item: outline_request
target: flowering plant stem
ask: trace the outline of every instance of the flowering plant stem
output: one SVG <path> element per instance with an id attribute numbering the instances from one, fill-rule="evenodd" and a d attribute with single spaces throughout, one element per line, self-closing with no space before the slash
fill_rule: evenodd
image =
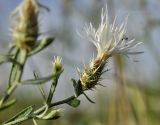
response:
<path id="1" fill-rule="evenodd" d="M 9 81 L 8 86 L 8 88 L 6 92 L 4 97 L 0 100 L 0 108 L 4 102 L 8 100 L 8 99 L 14 91 L 15 90 L 17 86 L 21 81 L 22 76 L 24 67 L 27 57 L 27 51 L 24 49 L 16 49 L 16 53 L 14 59 L 17 63 L 18 61 L 18 64 L 13 63 L 12 65 L 12 69 L 11 69 Z"/>
<path id="2" fill-rule="evenodd" d="M 39 34 L 39 22 L 38 17 L 40 12 L 40 8 L 46 8 L 40 5 L 37 0 L 24 0 L 15 10 L 12 14 L 13 17 L 16 16 L 15 24 L 12 30 L 12 35 L 14 39 L 14 43 L 12 47 L 6 55 L 0 55 L 0 64 L 7 62 L 11 62 L 12 64 L 8 83 L 8 87 L 4 96 L 0 100 L 0 110 L 2 110 L 9 107 L 15 103 L 15 100 L 13 99 L 9 101 L 8 100 L 19 84 L 20 85 L 25 85 L 30 84 L 39 86 L 39 88 L 43 98 L 43 104 L 38 108 L 33 105 L 28 106 L 11 118 L 3 123 L 3 125 L 18 125 L 28 120 L 33 120 L 34 124 L 37 125 L 36 120 L 54 120 L 60 117 L 60 114 L 62 110 L 61 108 L 56 108 L 55 106 L 63 104 L 67 104 L 73 107 L 78 107 L 80 104 L 80 100 L 77 98 L 81 95 L 84 95 L 89 102 L 94 103 L 85 93 L 85 91 L 95 89 L 97 85 L 101 85 L 100 82 L 102 78 L 103 73 L 107 71 L 105 68 L 109 58 L 116 55 L 122 54 L 128 57 L 128 55 L 135 55 L 143 52 L 135 52 L 130 50 L 140 44 L 141 42 L 136 43 L 134 39 L 129 39 L 126 37 L 126 30 L 127 18 L 119 27 L 115 26 L 116 19 L 112 24 L 109 23 L 108 16 L 108 12 L 107 7 L 105 11 L 102 8 L 101 18 L 101 22 L 97 30 L 90 22 L 90 25 L 85 27 L 82 36 L 84 36 L 86 39 L 94 44 L 97 50 L 97 55 L 95 59 L 92 59 L 90 63 L 85 67 L 83 72 L 78 71 L 79 75 L 79 80 L 71 79 L 73 83 L 74 91 L 74 95 L 60 101 L 52 103 L 52 99 L 55 93 L 58 82 L 60 76 L 63 71 L 63 66 L 61 62 L 62 59 L 59 57 L 55 58 L 53 64 L 53 69 L 52 74 L 46 77 L 40 77 L 36 74 L 34 74 L 35 78 L 22 81 L 22 78 L 24 67 L 28 58 L 28 57 L 32 56 L 41 51 L 51 44 L 54 40 L 54 38 L 45 38 L 39 41 L 38 42 Z M 51 86 L 47 97 L 42 85 L 42 84 L 51 81 Z"/>
<path id="3" fill-rule="evenodd" d="M 63 100 L 53 103 L 49 104 L 48 106 L 49 108 L 59 105 L 67 103 L 71 101 L 77 97 L 73 95 L 74 96 L 71 96 Z M 47 106 L 48 105 L 45 105 L 35 111 L 34 114 L 36 115 L 44 111 Z"/>
<path id="4" fill-rule="evenodd" d="M 19 120 L 14 120 L 14 121 L 7 123 L 2 124 L 4 125 L 14 125 L 15 124 L 24 122 L 30 119 L 33 119 L 33 117 L 42 113 L 43 112 L 45 112 L 46 108 L 51 108 L 55 106 L 67 103 L 75 99 L 76 97 L 77 99 L 77 97 L 73 95 L 74 96 L 71 96 L 63 100 L 53 103 L 47 105 L 47 104 L 41 107 L 35 111 L 33 112 L 32 116 L 28 117 L 24 117 L 17 119 Z M 35 122 L 35 119 L 34 120 Z"/>
<path id="5" fill-rule="evenodd" d="M 59 77 L 61 73 L 61 72 L 55 75 L 57 76 L 53 78 L 53 81 L 50 88 L 49 95 L 47 101 L 48 106 L 51 102 L 56 88 Z"/>

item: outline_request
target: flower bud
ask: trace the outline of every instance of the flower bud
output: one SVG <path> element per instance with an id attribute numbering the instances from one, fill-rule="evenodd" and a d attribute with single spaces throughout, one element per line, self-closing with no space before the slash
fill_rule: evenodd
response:
<path id="1" fill-rule="evenodd" d="M 12 31 L 12 35 L 14 39 L 15 43 L 15 46 L 18 48 L 29 50 L 31 50 L 35 45 L 36 40 L 37 40 L 39 28 L 38 25 L 39 5 L 36 0 L 23 0 L 23 2 L 17 7 L 12 15 L 12 16 L 14 23 Z M 14 17 L 16 18 L 13 18 Z"/>
<path id="2" fill-rule="evenodd" d="M 54 68 L 54 72 L 57 73 L 61 72 L 63 70 L 63 66 L 61 62 L 62 60 L 62 58 L 58 56 L 54 58 L 53 67 Z"/>
<path id="3" fill-rule="evenodd" d="M 89 66 L 85 68 L 84 72 L 81 74 L 80 79 L 83 91 L 84 90 L 91 89 L 95 87 L 95 85 L 96 85 L 100 82 L 102 74 L 103 74 L 103 71 L 105 67 L 106 61 L 107 58 L 105 54 L 103 55 L 104 56 L 98 57 L 94 60 L 90 62 Z"/>

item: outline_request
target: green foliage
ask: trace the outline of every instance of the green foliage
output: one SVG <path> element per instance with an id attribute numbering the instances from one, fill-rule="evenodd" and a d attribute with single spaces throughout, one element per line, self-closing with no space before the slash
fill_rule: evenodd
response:
<path id="1" fill-rule="evenodd" d="M 2 124 L 6 125 L 10 125 L 19 124 L 19 123 L 24 121 L 25 120 L 29 119 L 31 116 L 33 112 L 33 106 L 30 106 L 24 109 L 20 112 L 7 121 Z"/>
<path id="2" fill-rule="evenodd" d="M 31 49 L 31 52 L 28 53 L 28 56 L 30 56 L 34 55 L 38 53 L 47 47 L 52 44 L 55 38 L 45 38 L 41 40 L 36 42 L 37 43 L 35 49 L 34 47 L 32 51 Z"/>
<path id="3" fill-rule="evenodd" d="M 79 106 L 80 104 L 80 100 L 79 100 L 76 98 L 74 98 L 74 99 L 68 102 L 67 104 L 75 108 Z"/>
<path id="4" fill-rule="evenodd" d="M 99 83 L 101 81 L 102 77 L 101 77 L 104 72 L 105 65 L 112 54 L 107 57 L 106 60 L 100 56 L 94 60 L 91 61 L 88 68 L 85 67 L 84 73 L 79 72 L 79 79 L 72 78 L 71 80 L 73 84 L 74 93 L 70 97 L 54 102 L 53 99 L 54 98 L 60 77 L 62 75 L 64 68 L 60 57 L 55 58 L 53 62 L 52 69 L 51 73 L 47 76 L 42 76 L 35 71 L 33 71 L 34 75 L 34 78 L 26 79 L 27 80 L 22 79 L 26 64 L 27 60 L 32 57 L 46 49 L 55 41 L 55 37 L 45 37 L 40 40 L 37 40 L 39 32 L 38 31 L 39 27 L 38 22 L 39 7 L 48 10 L 48 8 L 35 1 L 37 0 L 27 0 L 31 3 L 34 1 L 35 6 L 28 6 L 35 10 L 36 15 L 32 15 L 29 10 L 25 13 L 29 16 L 19 15 L 25 18 L 26 17 L 35 17 L 30 20 L 24 20 L 29 23 L 16 24 L 15 29 L 14 36 L 18 35 L 18 39 L 15 39 L 13 45 L 8 50 L 5 54 L 0 54 L 0 64 L 10 63 L 11 67 L 6 89 L 3 96 L 0 99 L 0 112 L 2 111 L 9 114 L 7 109 L 12 106 L 16 107 L 16 110 L 21 110 L 21 111 L 8 120 L 4 119 L 3 125 L 20 125 L 29 120 L 37 125 L 36 121 L 44 122 L 48 125 L 48 121 L 55 120 L 61 117 L 62 108 L 56 107 L 62 104 L 72 107 L 77 108 L 81 103 L 79 96 L 83 95 L 89 102 L 94 103 L 88 96 L 85 92 L 89 90 L 94 90 L 97 84 L 98 85 L 104 86 Z M 78 121 L 86 125 L 94 125 L 99 124 L 98 117 L 106 124 L 117 125 L 117 124 L 126 125 L 132 124 L 139 125 L 143 124 L 146 125 L 154 124 L 155 125 L 160 123 L 159 116 L 160 116 L 159 105 L 159 100 L 160 92 L 158 86 L 154 91 L 150 88 L 144 87 L 140 88 L 140 86 L 129 86 L 128 81 L 123 77 L 124 72 L 123 71 L 125 67 L 123 57 L 122 59 L 120 55 L 114 58 L 115 68 L 116 73 L 115 76 L 116 83 L 114 90 L 107 95 L 102 96 L 108 99 L 107 105 L 101 104 L 103 99 L 98 101 L 99 107 L 99 112 L 90 113 L 86 113 L 86 111 L 82 111 L 71 114 L 67 114 L 70 118 L 73 124 L 81 125 L 78 122 Z M 24 108 L 21 108 L 20 104 L 15 98 L 13 94 L 19 86 L 23 86 L 24 85 L 37 86 L 40 92 L 43 99 L 40 105 L 36 103 L 32 104 L 35 106 L 28 106 Z M 117 51 L 119 47 L 122 51 L 126 46 L 126 53 L 132 55 L 144 53 L 140 51 L 136 52 L 127 52 L 127 50 L 137 45 L 131 41 L 125 44 L 124 38 L 121 39 L 123 40 L 112 45 L 111 44 L 106 48 Z M 103 26 L 107 28 L 108 24 L 104 25 L 100 24 L 100 28 L 96 33 L 96 28 L 92 30 L 93 27 L 90 22 L 90 29 L 86 30 L 91 41 L 92 41 L 95 32 L 95 39 L 99 37 L 96 36 L 104 36 L 102 40 L 106 38 L 104 34 L 102 34 L 104 29 Z M 49 92 L 43 88 L 45 84 L 50 84 Z M 21 26 L 26 29 L 28 33 L 21 32 Z M 117 26 L 111 25 L 113 32 L 114 28 L 117 32 Z M 101 49 L 99 45 L 101 45 L 100 41 L 96 46 L 99 50 Z M 117 34 L 112 36 L 116 40 Z M 21 11 L 18 6 L 16 10 Z M 18 104 L 17 108 L 14 104 Z M 111 38 L 110 43 L 113 42 Z M 91 108 L 88 106 L 87 110 Z M 35 25 L 30 25 L 30 23 Z M 14 45 L 17 43 L 19 45 Z M 91 114 L 93 116 L 91 119 Z M 91 34 L 88 32 L 91 31 Z M 124 37 L 122 32 L 121 36 L 122 35 Z M 23 41 L 20 39 L 23 38 Z M 116 47 L 112 49 L 112 47 Z M 83 75 L 83 79 L 81 78 Z M 34 100 L 30 100 L 31 102 Z M 109 29 L 105 30 L 108 31 Z"/>
<path id="5" fill-rule="evenodd" d="M 1 106 L 0 111 L 5 109 L 8 108 L 16 103 L 16 99 L 11 99 L 13 100 L 10 100 L 5 103 Z"/>

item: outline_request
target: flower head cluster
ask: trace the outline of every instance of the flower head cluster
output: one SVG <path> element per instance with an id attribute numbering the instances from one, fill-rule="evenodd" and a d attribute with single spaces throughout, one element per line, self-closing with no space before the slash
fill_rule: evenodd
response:
<path id="1" fill-rule="evenodd" d="M 36 0 L 23 0 L 23 1 L 15 10 L 12 15 L 14 23 L 16 23 L 13 25 L 12 34 L 15 41 L 15 45 L 17 48 L 21 48 L 29 50 L 35 45 L 35 41 L 37 40 L 39 28 L 38 27 L 38 21 L 39 9 L 39 5 Z"/>
<path id="2" fill-rule="evenodd" d="M 84 31 L 85 31 L 83 35 L 85 38 L 87 40 L 93 43 L 95 46 L 97 50 L 97 58 L 92 61 L 91 62 L 88 67 L 86 67 L 84 72 L 81 74 L 80 78 L 83 89 L 90 89 L 97 85 L 100 79 L 103 72 L 103 70 L 108 59 L 110 57 L 117 54 L 129 55 L 130 54 L 138 54 L 141 52 L 131 52 L 130 50 L 137 46 L 137 45 L 141 44 L 140 42 L 136 42 L 135 39 L 133 39 L 129 40 L 126 36 L 126 31 L 127 17 L 125 20 L 120 26 L 117 26 L 115 25 L 116 21 L 116 17 L 112 24 L 109 23 L 107 7 L 105 11 L 102 8 L 101 18 L 101 22 L 97 29 L 93 27 L 92 23 L 89 24 L 84 27 Z"/>

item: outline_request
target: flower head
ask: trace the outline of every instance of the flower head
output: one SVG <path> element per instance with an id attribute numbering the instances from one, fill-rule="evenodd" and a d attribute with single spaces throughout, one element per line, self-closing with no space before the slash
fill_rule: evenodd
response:
<path id="1" fill-rule="evenodd" d="M 23 0 L 23 1 L 15 10 L 12 14 L 13 19 L 14 23 L 12 31 L 12 35 L 13 37 L 15 42 L 15 46 L 18 48 L 22 48 L 28 50 L 29 50 L 33 47 L 34 47 L 36 41 L 38 36 L 39 31 L 38 24 L 38 20 L 39 10 L 40 8 L 38 2 L 35 0 Z"/>
<path id="2" fill-rule="evenodd" d="M 58 57 L 54 57 L 53 68 L 54 68 L 54 72 L 61 72 L 63 70 L 62 59 L 61 57 L 57 56 Z"/>
<path id="3" fill-rule="evenodd" d="M 109 23 L 107 7 L 106 6 L 106 10 L 102 9 L 101 18 L 101 22 L 97 29 L 93 27 L 92 23 L 89 24 L 84 27 L 84 31 L 85 31 L 81 36 L 85 37 L 85 39 L 93 43 L 95 46 L 97 50 L 97 54 L 96 58 L 92 60 L 90 64 L 86 67 L 83 73 L 81 73 L 80 79 L 83 90 L 90 89 L 92 88 L 99 83 L 102 74 L 108 59 L 110 57 L 117 54 L 129 55 L 130 54 L 138 54 L 142 52 L 131 52 L 130 50 L 137 46 L 138 45 L 142 43 L 140 42 L 135 42 L 135 39 L 133 39 L 129 40 L 126 36 L 126 31 L 127 17 L 125 20 L 120 26 L 117 26 L 115 25 L 116 21 L 116 17 L 112 24 Z"/>
<path id="4" fill-rule="evenodd" d="M 116 21 L 116 17 L 112 24 L 109 23 L 107 7 L 106 6 L 106 10 L 102 9 L 101 18 L 101 22 L 98 28 L 97 29 L 93 27 L 93 25 L 91 22 L 90 24 L 85 26 L 84 29 L 85 33 L 84 35 L 86 39 L 94 44 L 96 48 L 98 53 L 97 56 L 99 57 L 103 54 L 105 53 L 110 56 L 117 54 L 122 54 L 126 55 L 131 54 L 135 54 L 137 53 L 130 52 L 130 50 L 140 44 L 142 43 L 140 42 L 136 42 L 135 39 L 133 39 L 129 40 L 126 36 L 126 27 L 128 16 L 120 26 L 117 26 L 115 25 Z"/>

